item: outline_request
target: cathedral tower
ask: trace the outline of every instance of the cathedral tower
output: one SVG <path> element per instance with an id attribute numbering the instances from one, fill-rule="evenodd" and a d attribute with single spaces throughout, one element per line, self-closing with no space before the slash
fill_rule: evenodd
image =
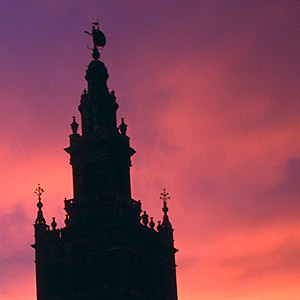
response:
<path id="1" fill-rule="evenodd" d="M 104 47 L 106 42 L 105 36 L 99 29 L 98 24 L 94 22 L 91 35 L 94 43 L 93 58 L 86 71 L 87 89 L 83 91 L 79 106 L 82 134 L 77 133 L 79 125 L 74 116 L 71 125 L 70 145 L 65 150 L 69 155 L 73 173 L 73 199 L 64 200 L 66 214 L 65 227 L 58 230 L 54 217 L 49 227 L 42 214 L 42 197 L 43 189 L 39 186 L 36 191 L 38 198 L 38 212 L 35 224 L 35 243 L 37 295 L 37 300 L 52 300 L 56 299 L 73 300 L 177 300 L 175 261 L 175 252 L 173 237 L 173 229 L 169 220 L 167 202 L 169 198 L 165 190 L 160 194 L 163 205 L 163 220 L 156 225 L 146 212 L 142 212 L 141 202 L 131 198 L 130 176 L 131 158 L 136 152 L 130 145 L 130 140 L 126 133 L 128 127 L 123 120 L 117 127 L 116 114 L 118 106 L 114 92 L 109 90 L 107 86 L 108 73 L 106 67 L 99 59 L 98 47 Z"/>

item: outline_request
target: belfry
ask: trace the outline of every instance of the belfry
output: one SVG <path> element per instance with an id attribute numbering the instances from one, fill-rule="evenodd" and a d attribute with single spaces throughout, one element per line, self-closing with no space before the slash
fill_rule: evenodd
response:
<path id="1" fill-rule="evenodd" d="M 71 125 L 70 145 L 64 150 L 69 154 L 73 175 L 73 199 L 64 199 L 64 208 L 66 212 L 65 227 L 58 229 L 54 217 L 51 224 L 47 225 L 42 209 L 42 196 L 43 190 L 39 185 L 36 191 L 38 198 L 38 214 L 34 225 L 35 233 L 35 253 L 37 296 L 39 300 L 177 300 L 175 253 L 172 225 L 169 220 L 167 202 L 169 196 L 165 189 L 161 194 L 163 217 L 162 222 L 155 223 L 142 208 L 141 202 L 132 199 L 130 177 L 131 158 L 136 152 L 130 145 L 130 139 L 127 135 L 127 126 L 122 117 L 121 124 L 117 126 L 116 112 L 118 108 L 114 91 L 109 91 L 107 85 L 108 73 L 104 63 L 99 60 L 100 55 L 97 47 L 104 47 L 107 41 L 96 22 L 90 34 L 94 41 L 93 58 L 86 71 L 87 89 L 82 92 L 79 108 L 81 116 L 81 134 L 77 133 L 79 125 L 74 116 Z"/>

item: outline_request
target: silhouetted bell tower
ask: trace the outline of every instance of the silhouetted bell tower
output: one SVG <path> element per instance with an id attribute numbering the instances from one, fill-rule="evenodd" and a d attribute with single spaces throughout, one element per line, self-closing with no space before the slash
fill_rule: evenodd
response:
<path id="1" fill-rule="evenodd" d="M 153 218 L 141 210 L 141 202 L 131 199 L 130 177 L 131 157 L 136 151 L 130 147 L 129 138 L 126 134 L 127 126 L 122 117 L 121 124 L 117 127 L 116 114 L 118 106 L 114 92 L 108 90 L 107 81 L 109 76 L 105 65 L 101 62 L 98 47 L 105 47 L 106 37 L 99 29 L 98 24 L 94 22 L 91 35 L 94 43 L 93 58 L 86 71 L 87 88 L 81 96 L 79 108 L 81 119 L 82 134 L 77 133 L 79 125 L 74 116 L 71 125 L 70 146 L 64 150 L 69 154 L 73 172 L 74 199 L 64 200 L 66 213 L 65 228 L 58 229 L 54 217 L 50 226 L 46 224 L 42 210 L 42 196 L 43 190 L 39 185 L 35 192 L 38 196 L 38 214 L 35 223 L 35 240 L 37 295 L 37 300 L 53 300 L 57 299 L 74 300 L 177 300 L 175 257 L 177 251 L 174 247 L 172 226 L 169 220 L 167 203 L 168 193 L 164 190 L 160 197 L 163 203 L 163 221 L 155 225 Z"/>

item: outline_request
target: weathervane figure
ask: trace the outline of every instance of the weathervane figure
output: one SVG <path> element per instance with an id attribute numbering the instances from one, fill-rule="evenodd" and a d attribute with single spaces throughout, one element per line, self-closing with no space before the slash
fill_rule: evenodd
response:
<path id="1" fill-rule="evenodd" d="M 100 55 L 99 50 L 98 52 L 98 47 L 103 48 L 106 44 L 106 38 L 104 34 L 99 28 L 98 22 L 95 22 L 91 24 L 93 25 L 92 29 L 92 33 L 88 32 L 89 31 L 85 31 L 83 32 L 91 36 L 92 36 L 94 45 L 93 50 L 93 55 L 92 55 L 95 60 L 99 59 Z"/>

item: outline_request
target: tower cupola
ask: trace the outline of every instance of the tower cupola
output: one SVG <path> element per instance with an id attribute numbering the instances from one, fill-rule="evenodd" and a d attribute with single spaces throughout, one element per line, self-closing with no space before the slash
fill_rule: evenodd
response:
<path id="1" fill-rule="evenodd" d="M 84 90 L 80 100 L 79 110 L 81 114 L 82 126 L 82 135 L 85 136 L 98 135 L 105 137 L 115 134 L 117 132 L 116 117 L 116 112 L 118 108 L 118 104 L 116 102 L 116 98 L 113 92 L 109 92 L 107 84 L 107 81 L 109 77 L 107 69 L 102 61 L 99 60 L 100 56 L 98 48 L 103 48 L 106 43 L 106 38 L 99 28 L 98 23 L 94 23 L 93 26 L 92 33 L 84 32 L 93 37 L 94 46 L 93 49 L 93 60 L 89 63 L 85 78 L 87 81 L 87 90 Z"/>

